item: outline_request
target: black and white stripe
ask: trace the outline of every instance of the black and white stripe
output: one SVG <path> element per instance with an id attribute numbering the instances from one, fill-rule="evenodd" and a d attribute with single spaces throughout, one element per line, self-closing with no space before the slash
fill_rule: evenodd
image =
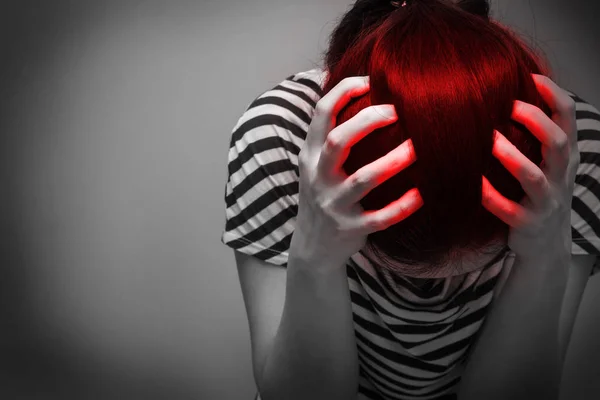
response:
<path id="1" fill-rule="evenodd" d="M 481 269 L 464 275 L 422 281 L 422 285 L 415 285 L 416 280 L 390 275 L 376 267 L 360 252 L 348 260 L 347 272 L 352 304 L 360 367 L 359 399 L 381 399 L 453 399 L 472 342 L 483 322 L 489 305 L 498 294 L 514 260 L 514 255 L 508 249 Z M 230 247 L 276 265 L 286 266 L 291 237 L 294 229 L 298 200 L 298 159 L 317 101 L 321 98 L 325 73 L 318 68 L 289 77 L 274 88 L 258 97 L 241 117 L 232 133 L 228 157 L 228 179 L 225 190 L 226 222 L 221 241 Z M 573 254 L 600 254 L 600 111 L 570 92 L 576 102 L 578 135 L 581 163 L 577 176 L 572 211 Z"/>

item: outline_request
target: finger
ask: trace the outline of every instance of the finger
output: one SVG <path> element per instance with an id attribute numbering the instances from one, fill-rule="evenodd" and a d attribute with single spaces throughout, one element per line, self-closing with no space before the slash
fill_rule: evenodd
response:
<path id="1" fill-rule="evenodd" d="M 382 209 L 374 211 L 368 211 L 364 212 L 359 221 L 366 234 L 370 234 L 382 230 L 386 229 L 391 226 L 398 223 L 407 218 L 423 206 L 423 200 L 418 190 L 414 188 L 405 193 L 402 197 L 392 202 Z"/>
<path id="2" fill-rule="evenodd" d="M 512 116 L 514 120 L 524 125 L 542 144 L 542 152 L 550 178 L 557 182 L 563 178 L 569 162 L 569 153 L 570 147 L 568 138 L 561 128 L 554 122 L 539 108 L 530 104 L 516 100 L 514 106 Z"/>
<path id="3" fill-rule="evenodd" d="M 576 119 L 575 114 L 576 106 L 575 102 L 566 91 L 561 88 L 553 81 L 544 75 L 532 74 L 533 79 L 537 89 L 541 97 L 551 110 L 553 115 L 553 121 L 567 134 L 570 141 L 573 145 L 577 143 L 577 138 Z"/>
<path id="4" fill-rule="evenodd" d="M 382 157 L 371 163 L 361 168 L 344 181 L 337 203 L 341 206 L 348 206 L 358 202 L 367 194 L 376 187 L 414 163 L 417 159 L 411 139 L 409 139 Z"/>
<path id="5" fill-rule="evenodd" d="M 310 134 L 306 137 L 306 145 L 315 150 L 321 148 L 329 132 L 334 128 L 337 115 L 350 101 L 354 97 L 358 97 L 368 92 L 370 88 L 370 81 L 369 77 L 350 77 L 342 80 L 322 98 L 317 103 L 311 125 L 317 129 L 309 129 Z"/>
<path id="6" fill-rule="evenodd" d="M 532 220 L 532 214 L 522 206 L 506 198 L 499 193 L 483 175 L 482 178 L 482 205 L 493 214 L 508 225 L 515 228 L 519 228 L 524 226 Z"/>
<path id="7" fill-rule="evenodd" d="M 550 187 L 549 183 L 541 169 L 525 156 L 503 135 L 496 130 L 492 153 L 501 163 L 520 183 L 527 195 L 531 200 L 534 205 L 544 207 L 550 199 Z"/>
<path id="8" fill-rule="evenodd" d="M 318 168 L 321 173 L 328 174 L 337 173 L 346 160 L 353 145 L 375 130 L 393 123 L 398 120 L 393 106 L 389 105 L 378 105 L 368 107 L 363 109 L 352 118 L 332 130 L 327 137 L 324 144 L 318 164 Z"/>

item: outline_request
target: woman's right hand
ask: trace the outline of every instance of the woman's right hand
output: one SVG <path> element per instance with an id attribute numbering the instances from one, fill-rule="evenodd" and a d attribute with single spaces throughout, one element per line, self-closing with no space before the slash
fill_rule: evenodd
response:
<path id="1" fill-rule="evenodd" d="M 341 169 L 349 154 L 351 146 L 376 129 L 392 124 L 398 119 L 393 105 L 378 105 L 365 108 L 352 118 L 335 128 L 336 116 L 352 98 L 363 95 L 369 91 L 369 77 L 351 77 L 343 80 L 317 103 L 314 116 L 309 127 L 306 141 L 299 155 L 299 202 L 296 227 L 289 250 L 294 256 L 318 265 L 343 265 L 347 259 L 364 247 L 368 235 L 400 222 L 415 212 L 424 204 L 417 188 L 413 188 L 381 210 L 365 212 L 359 204 L 360 199 L 380 184 L 406 168 L 417 159 L 410 139 L 406 141 L 383 157 L 361 168 L 349 177 Z"/>

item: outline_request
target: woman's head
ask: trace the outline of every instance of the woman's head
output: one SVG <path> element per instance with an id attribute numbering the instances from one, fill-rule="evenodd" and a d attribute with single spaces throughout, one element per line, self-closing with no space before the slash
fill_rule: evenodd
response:
<path id="1" fill-rule="evenodd" d="M 424 201 L 423 207 L 407 219 L 385 230 L 370 235 L 366 247 L 386 266 L 400 263 L 418 268 L 419 275 L 457 262 L 469 255 L 489 249 L 490 243 L 506 237 L 509 228 L 481 205 L 481 175 L 485 176 L 505 197 L 518 202 L 525 196 L 519 183 L 492 155 L 494 128 L 504 134 L 524 155 L 539 165 L 542 159 L 540 142 L 521 125 L 510 120 L 514 101 L 521 100 L 539 107 L 550 116 L 550 111 L 539 96 L 530 73 L 549 75 L 549 71 L 540 58 L 504 27 L 488 18 L 488 1 L 471 1 L 415 0 L 400 9 L 388 2 L 358 0 L 354 8 L 368 10 L 360 26 L 347 14 L 333 34 L 326 59 L 329 76 L 324 88 L 326 93 L 343 79 L 350 76 L 370 76 L 371 90 L 364 96 L 354 100 L 338 114 L 337 124 L 345 122 L 366 107 L 379 104 L 394 104 L 399 117 L 396 123 L 373 132 L 353 146 L 343 168 L 348 175 L 381 157 L 408 139 L 412 140 L 418 160 L 407 169 L 383 183 L 364 197 L 360 203 L 365 210 L 381 209 L 413 187 L 418 188 Z"/>

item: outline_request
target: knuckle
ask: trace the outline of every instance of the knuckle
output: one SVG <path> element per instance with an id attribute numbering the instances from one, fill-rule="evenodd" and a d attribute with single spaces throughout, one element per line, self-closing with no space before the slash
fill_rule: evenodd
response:
<path id="1" fill-rule="evenodd" d="M 562 111 L 571 113 L 575 113 L 577 103 L 576 103 L 574 98 L 564 89 L 560 89 L 560 92 L 556 101 L 557 108 Z"/>
<path id="2" fill-rule="evenodd" d="M 344 88 L 349 90 L 363 82 L 361 78 L 352 76 L 353 77 L 347 77 L 343 79 L 340 83 Z"/>
<path id="3" fill-rule="evenodd" d="M 374 122 L 378 116 L 376 106 L 372 106 L 361 109 L 357 114 L 357 118 L 358 118 L 363 121 L 367 124 L 370 124 Z"/>
<path id="4" fill-rule="evenodd" d="M 562 152 L 568 149 L 569 143 L 567 137 L 564 135 L 559 135 L 553 140 L 552 144 L 554 148 Z"/>
<path id="5" fill-rule="evenodd" d="M 333 200 L 331 197 L 327 196 L 317 196 L 316 201 L 316 203 L 320 210 L 322 210 L 325 214 L 330 216 L 333 215 Z"/>
<path id="6" fill-rule="evenodd" d="M 540 80 L 543 85 L 547 87 L 551 87 L 556 86 L 556 83 L 549 77 L 545 75 L 539 75 L 538 79 Z"/>
<path id="7" fill-rule="evenodd" d="M 349 92 L 350 91 L 357 86 L 357 82 L 355 78 L 356 77 L 347 77 L 343 79 L 336 85 L 336 92 L 340 93 L 340 94 Z"/>
<path id="8" fill-rule="evenodd" d="M 526 103 L 522 103 L 521 106 L 521 114 L 526 117 L 526 118 L 531 119 L 541 116 L 541 113 L 545 115 L 542 110 L 538 107 L 532 104 Z"/>
<path id="9" fill-rule="evenodd" d="M 397 211 L 395 216 L 395 220 L 404 219 L 408 217 L 410 213 L 411 205 L 415 203 L 418 200 L 414 197 L 407 199 L 407 201 L 405 202 L 400 202 L 398 205 Z"/>
<path id="10" fill-rule="evenodd" d="M 542 213 L 540 219 L 545 220 L 552 218 L 552 216 L 556 214 L 561 212 L 562 206 L 561 202 L 560 202 L 555 198 L 550 198 L 545 209 Z"/>
<path id="11" fill-rule="evenodd" d="M 367 226 L 369 230 L 374 232 L 379 231 L 385 229 L 385 222 L 381 215 L 379 214 L 372 214 L 371 218 L 367 221 Z"/>
<path id="12" fill-rule="evenodd" d="M 576 112 L 576 103 L 572 97 L 565 93 L 564 100 L 562 100 L 561 105 L 562 109 L 564 109 L 567 113 L 572 114 Z"/>
<path id="13" fill-rule="evenodd" d="M 318 101 L 315 107 L 315 115 L 318 116 L 326 116 L 330 114 L 331 114 L 333 108 L 330 102 L 327 97 L 323 97 L 319 102 Z"/>
<path id="14" fill-rule="evenodd" d="M 555 200 L 555 205 L 554 203 L 553 209 L 558 213 L 562 214 L 569 211 L 571 208 L 569 205 L 562 201 Z"/>
<path id="15" fill-rule="evenodd" d="M 337 151 L 343 149 L 344 144 L 342 139 L 332 131 L 327 137 L 324 144 L 324 149 L 329 153 Z"/>
<path id="16" fill-rule="evenodd" d="M 360 170 L 359 170 L 353 174 L 350 178 L 350 183 L 352 187 L 363 188 L 370 185 L 371 181 L 371 177 L 366 173 Z"/>
<path id="17" fill-rule="evenodd" d="M 513 220 L 517 219 L 518 215 L 516 210 L 515 208 L 510 206 L 508 203 L 503 203 L 500 207 L 501 212 L 503 213 L 507 216 L 512 220 Z"/>
<path id="18" fill-rule="evenodd" d="M 541 171 L 536 169 L 537 170 L 531 171 L 527 171 L 525 175 L 525 179 L 532 184 L 538 186 L 542 186 L 544 183 L 545 179 L 545 175 Z"/>

